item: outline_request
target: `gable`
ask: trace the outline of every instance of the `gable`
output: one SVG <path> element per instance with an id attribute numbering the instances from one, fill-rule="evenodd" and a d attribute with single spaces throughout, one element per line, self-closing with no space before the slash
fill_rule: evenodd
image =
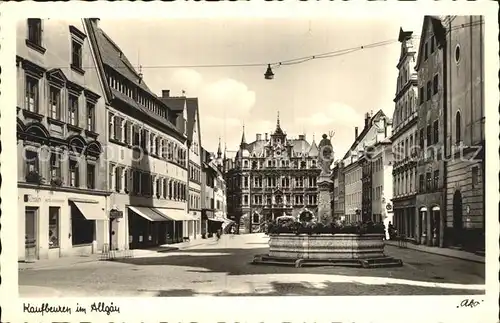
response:
<path id="1" fill-rule="evenodd" d="M 442 48 L 445 43 L 445 29 L 442 24 L 440 19 L 436 17 L 430 16 L 425 16 L 424 19 L 420 38 L 416 64 L 415 69 L 417 72 L 422 61 L 423 52 L 425 47 L 426 40 L 429 34 L 429 32 L 431 29 L 435 37 L 437 47 Z"/>

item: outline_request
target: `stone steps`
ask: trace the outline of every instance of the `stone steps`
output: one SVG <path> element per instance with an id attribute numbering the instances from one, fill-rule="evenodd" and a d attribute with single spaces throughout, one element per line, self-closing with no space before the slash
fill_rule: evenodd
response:
<path id="1" fill-rule="evenodd" d="M 380 257 L 364 259 L 297 259 L 273 257 L 266 255 L 256 255 L 251 264 L 285 266 L 306 267 L 304 266 L 311 267 L 315 266 L 319 267 L 328 266 L 338 266 L 370 268 L 395 267 L 399 267 L 402 266 L 402 261 L 391 257 Z"/>

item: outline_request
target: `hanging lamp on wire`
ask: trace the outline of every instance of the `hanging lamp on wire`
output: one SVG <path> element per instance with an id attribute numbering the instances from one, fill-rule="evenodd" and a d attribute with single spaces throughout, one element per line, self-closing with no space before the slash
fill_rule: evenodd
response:
<path id="1" fill-rule="evenodd" d="M 264 75 L 266 80 L 272 80 L 274 78 L 274 74 L 270 65 L 269 63 L 266 71 Z"/>

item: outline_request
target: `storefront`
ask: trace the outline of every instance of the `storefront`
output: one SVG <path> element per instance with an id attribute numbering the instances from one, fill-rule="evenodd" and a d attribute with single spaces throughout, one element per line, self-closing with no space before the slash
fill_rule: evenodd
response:
<path id="1" fill-rule="evenodd" d="M 184 210 L 163 208 L 156 208 L 133 206 L 128 206 L 128 221 L 129 243 L 129 249 L 149 248 L 167 244 L 179 243 L 183 241 L 185 236 L 186 227 L 189 221 L 193 221 L 192 217 L 188 216 Z"/>
<path id="2" fill-rule="evenodd" d="M 79 194 L 76 190 L 60 191 L 54 191 L 47 189 L 37 189 L 18 187 L 18 224 L 18 260 L 25 260 L 50 259 L 74 255 L 87 255 L 101 251 L 103 246 L 109 239 L 109 221 L 106 211 L 106 193 L 98 194 Z"/>
<path id="3" fill-rule="evenodd" d="M 209 232 L 209 220 L 214 218 L 215 217 L 213 209 L 202 209 L 201 222 L 201 231 L 202 237 L 206 237 L 206 236 Z"/>

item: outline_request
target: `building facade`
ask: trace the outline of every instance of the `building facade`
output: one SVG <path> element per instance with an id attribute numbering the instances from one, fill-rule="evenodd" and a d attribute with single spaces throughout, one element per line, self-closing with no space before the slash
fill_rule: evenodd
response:
<path id="1" fill-rule="evenodd" d="M 397 66 L 399 72 L 397 80 L 396 93 L 394 100 L 395 108 L 393 116 L 392 145 L 394 161 L 393 167 L 392 198 L 394 210 L 394 220 L 393 224 L 399 234 L 419 242 L 420 235 L 417 229 L 416 201 L 417 187 L 417 141 L 418 135 L 417 131 L 418 85 L 417 74 L 415 70 L 416 58 L 416 50 L 412 36 L 413 32 L 400 30 L 398 39 L 401 44 L 400 57 Z M 390 193 L 386 189 L 384 193 Z"/>
<path id="2" fill-rule="evenodd" d="M 365 221 L 372 218 L 372 155 L 373 151 L 367 151 L 366 146 L 364 152 L 362 153 L 358 162 L 361 169 L 362 196 L 361 207 L 362 220 Z"/>
<path id="3" fill-rule="evenodd" d="M 385 138 L 374 145 L 371 157 L 372 190 L 371 197 L 371 206 L 372 216 L 371 220 L 376 223 L 384 223 L 385 227 L 388 228 L 389 222 L 394 223 L 394 213 L 393 206 L 391 201 L 393 197 L 393 155 L 391 142 L 389 138 Z M 388 233 L 385 238 L 389 238 Z"/>
<path id="4" fill-rule="evenodd" d="M 391 126 L 391 121 L 380 109 L 376 114 L 370 113 L 366 113 L 364 121 L 364 127 L 361 133 L 358 133 L 358 127 L 355 127 L 355 139 L 349 150 L 344 156 L 341 162 L 343 177 L 339 174 L 339 187 L 344 189 L 344 217 L 341 219 L 347 222 L 355 222 L 363 220 L 363 200 L 366 212 L 365 215 L 366 219 L 371 218 L 371 206 L 368 201 L 372 191 L 371 165 L 370 161 L 372 157 L 373 150 L 375 145 L 386 138 Z M 342 200 L 342 193 L 339 193 L 339 200 Z M 365 166 L 365 176 L 363 176 L 363 166 Z M 365 185 L 363 185 L 363 179 L 365 179 Z"/>
<path id="5" fill-rule="evenodd" d="M 485 228 L 485 179 L 483 175 L 485 168 L 485 155 L 484 151 L 485 131 L 484 98 L 484 19 L 480 16 L 448 16 L 443 22 L 446 32 L 445 63 L 446 69 L 446 130 L 445 134 L 446 150 L 446 212 L 443 216 L 445 229 L 444 244 L 448 246 L 460 246 L 467 249 L 484 251 L 485 238 L 484 234 Z"/>
<path id="6" fill-rule="evenodd" d="M 104 119 L 108 128 L 107 148 L 108 176 L 108 188 L 112 193 L 107 202 L 107 207 L 110 217 L 110 229 L 109 249 L 125 249 L 146 248 L 163 244 L 181 242 L 188 234 L 188 223 L 191 219 L 187 214 L 187 158 L 186 135 L 175 127 L 175 114 L 147 86 L 140 73 L 135 70 L 122 51 L 98 25 L 98 19 L 90 19 L 86 24 L 89 31 L 89 37 L 94 46 L 96 61 L 107 99 L 107 115 Z"/>
<path id="7" fill-rule="evenodd" d="M 446 121 L 444 84 L 445 74 L 444 62 L 445 54 L 445 31 L 439 18 L 428 16 L 424 18 L 415 70 L 418 74 L 418 123 L 417 121 L 419 151 L 417 164 L 418 192 L 416 199 L 417 217 L 410 215 L 408 231 L 409 237 L 421 243 L 431 246 L 443 246 L 443 237 L 445 222 L 445 196 L 442 192 L 445 188 L 444 165 L 445 121 Z"/>
<path id="8" fill-rule="evenodd" d="M 247 144 L 244 131 L 239 148 L 233 161 L 229 160 L 224 161 L 226 169 L 228 215 L 238 223 L 242 217 L 248 219 L 244 229 L 251 231 L 260 230 L 267 221 L 273 220 L 282 215 L 290 215 L 298 217 L 305 216 L 309 217 L 317 215 L 317 199 L 318 189 L 316 180 L 320 173 L 318 165 L 318 148 L 314 140 L 310 145 L 307 141 L 305 135 L 301 135 L 296 139 L 290 139 L 281 128 L 278 115 L 275 131 L 269 135 L 266 133 L 263 139 L 261 134 L 257 134 L 255 141 Z"/>
<path id="9" fill-rule="evenodd" d="M 18 260 L 55 258 L 71 255 L 96 253 L 107 241 L 109 236 L 106 208 L 107 184 L 105 157 L 103 151 L 106 141 L 105 101 L 84 20 L 65 21 L 55 20 L 27 19 L 17 24 L 17 98 L 18 218 Z"/>
<path id="10" fill-rule="evenodd" d="M 176 115 L 176 124 L 179 131 L 185 132 L 187 136 L 188 156 L 188 167 L 189 181 L 187 194 L 188 198 L 188 212 L 191 220 L 188 224 L 187 230 L 187 236 L 195 240 L 201 233 L 202 209 L 202 158 L 201 135 L 198 100 L 197 98 L 189 98 L 185 96 L 170 96 L 170 90 L 163 90 L 162 93 L 161 101 L 166 104 L 174 110 Z"/>

